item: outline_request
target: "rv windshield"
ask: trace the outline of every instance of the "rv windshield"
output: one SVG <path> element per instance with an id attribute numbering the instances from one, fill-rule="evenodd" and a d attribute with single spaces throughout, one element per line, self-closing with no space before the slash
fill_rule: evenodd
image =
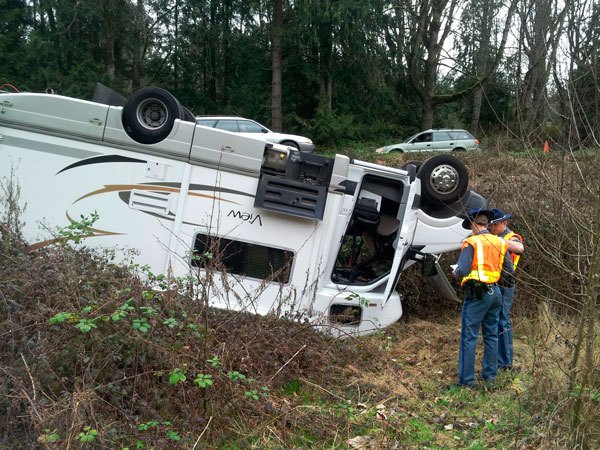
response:
<path id="1" fill-rule="evenodd" d="M 394 244 L 400 224 L 397 218 L 404 184 L 392 180 L 371 176 L 366 176 L 350 221 L 349 225 L 343 238 L 332 274 L 332 281 L 339 284 L 352 284 L 356 285 L 369 284 L 388 274 L 392 266 L 395 250 Z"/>

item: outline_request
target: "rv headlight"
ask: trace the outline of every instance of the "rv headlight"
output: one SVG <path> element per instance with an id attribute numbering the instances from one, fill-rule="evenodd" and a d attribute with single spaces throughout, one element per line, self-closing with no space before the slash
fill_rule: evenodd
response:
<path id="1" fill-rule="evenodd" d="M 263 162 L 263 166 L 278 170 L 285 170 L 285 168 L 289 154 L 289 150 L 286 148 L 276 148 L 272 147 L 267 149 L 265 153 Z"/>

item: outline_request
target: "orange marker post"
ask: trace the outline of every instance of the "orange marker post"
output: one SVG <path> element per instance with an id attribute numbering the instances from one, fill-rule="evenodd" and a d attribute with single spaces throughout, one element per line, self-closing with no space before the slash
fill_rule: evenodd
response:
<path id="1" fill-rule="evenodd" d="M 543 150 L 544 153 L 549 153 L 550 149 L 548 141 L 546 141 L 548 140 L 544 141 Z"/>

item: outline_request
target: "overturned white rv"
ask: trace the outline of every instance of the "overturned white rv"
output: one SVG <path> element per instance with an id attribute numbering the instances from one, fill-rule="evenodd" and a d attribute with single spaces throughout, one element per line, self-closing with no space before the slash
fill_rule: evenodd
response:
<path id="1" fill-rule="evenodd" d="M 195 124 L 194 118 L 169 92 L 156 88 L 141 88 L 126 101 L 104 90 L 92 102 L 45 93 L 0 93 L 0 179 L 15 174 L 26 206 L 24 235 L 35 246 L 50 242 L 39 223 L 59 227 L 97 211 L 99 218 L 86 245 L 137 250 L 137 262 L 149 265 L 154 273 L 170 273 L 177 276 L 205 270 L 209 255 L 218 259 L 223 270 L 215 275 L 211 301 L 214 306 L 246 310 L 262 314 L 274 311 L 282 315 L 295 313 L 338 334 L 367 334 L 396 322 L 402 314 L 401 297 L 395 288 L 403 270 L 418 261 L 435 264 L 437 254 L 457 249 L 467 233 L 461 226 L 464 210 L 485 205 L 485 199 L 469 190 L 466 166 L 450 155 L 436 156 L 402 170 L 349 159 L 341 154 L 332 158 L 302 153 L 290 148 Z M 444 288 L 451 287 L 439 268 L 432 278 Z"/>

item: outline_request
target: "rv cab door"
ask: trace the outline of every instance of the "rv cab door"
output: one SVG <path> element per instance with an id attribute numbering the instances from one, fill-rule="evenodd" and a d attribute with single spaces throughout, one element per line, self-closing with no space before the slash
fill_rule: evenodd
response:
<path id="1" fill-rule="evenodd" d="M 406 254 L 409 250 L 416 226 L 416 215 L 412 208 L 415 197 L 416 183 L 410 183 L 404 191 L 397 218 L 401 225 L 396 241 L 394 243 L 395 247 L 395 251 L 389 277 L 387 282 L 382 300 L 382 309 L 385 307 L 391 296 L 399 279 L 401 271 L 401 267 L 403 267 Z"/>

